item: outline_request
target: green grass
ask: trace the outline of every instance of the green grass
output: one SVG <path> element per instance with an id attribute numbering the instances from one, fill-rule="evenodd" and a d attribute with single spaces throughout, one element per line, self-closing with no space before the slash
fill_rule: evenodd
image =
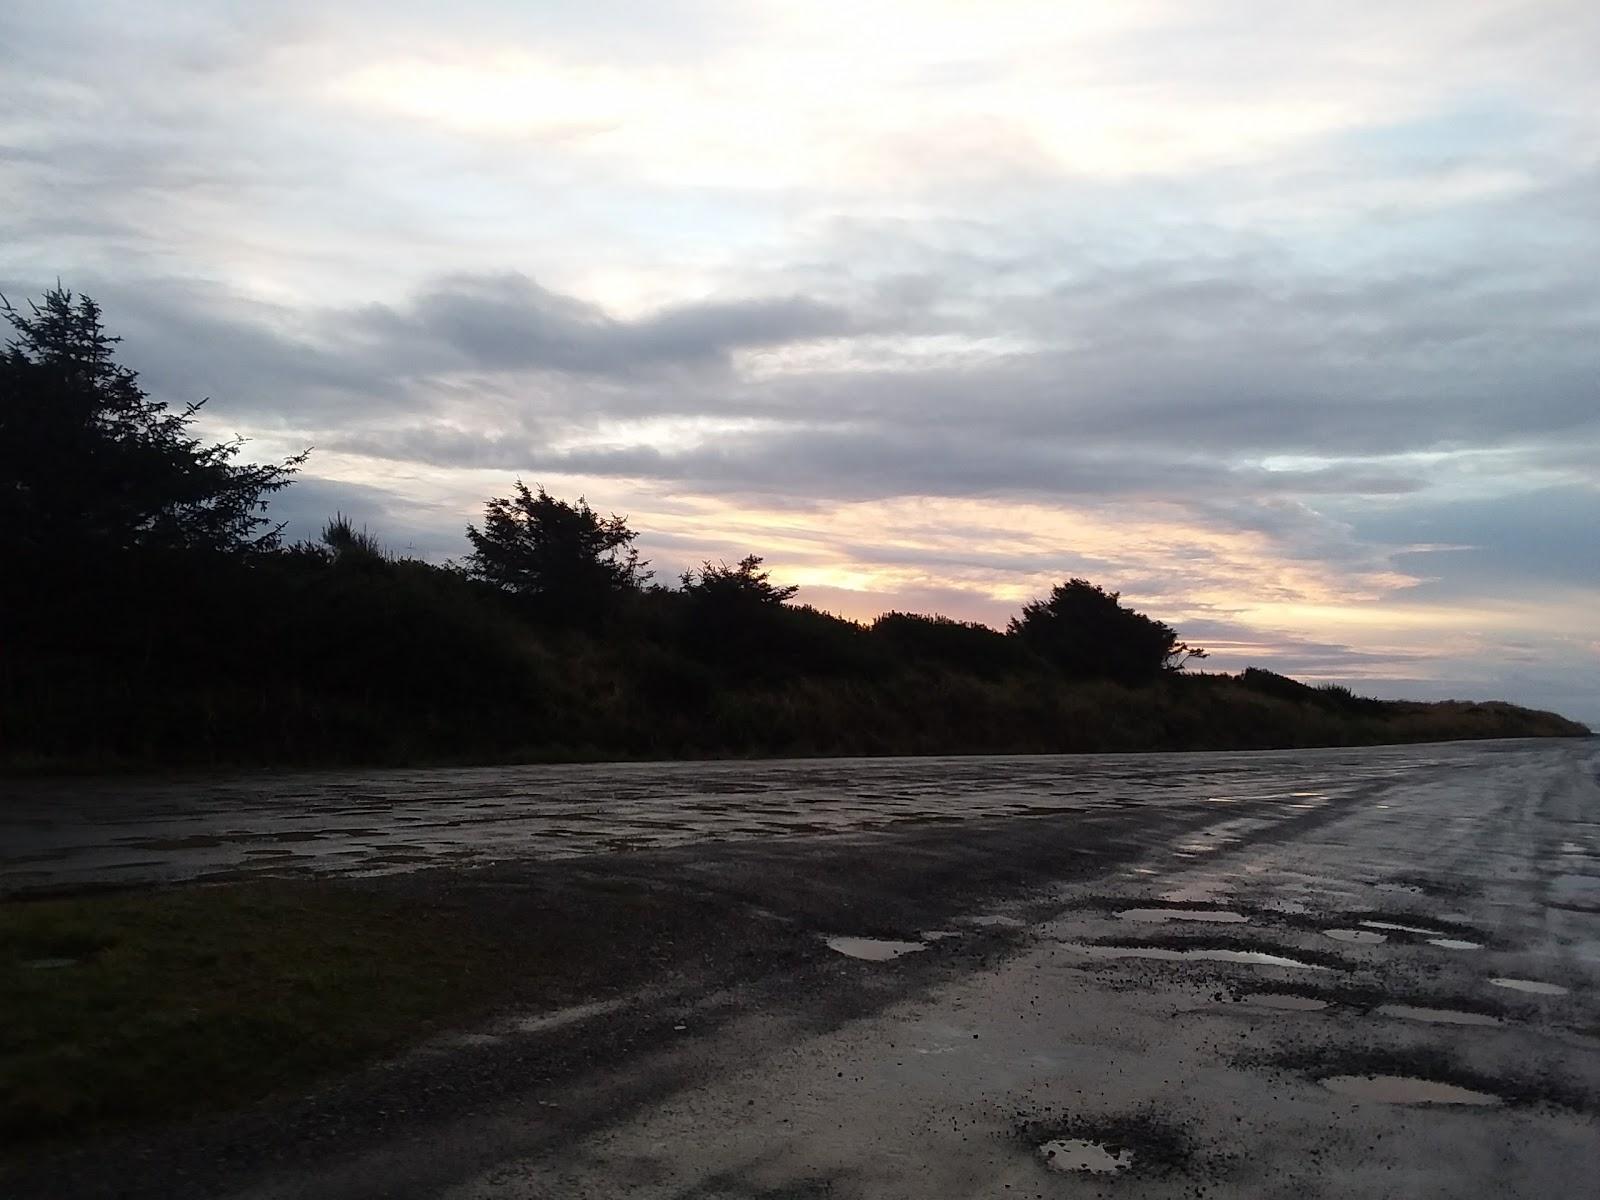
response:
<path id="1" fill-rule="evenodd" d="M 497 946 L 443 914 L 331 884 L 284 883 L 7 902 L 0 910 L 0 1139 L 15 1146 L 75 1137 L 130 1123 L 182 1117 L 252 1100 L 368 1060 L 481 1008 L 498 991 Z"/>

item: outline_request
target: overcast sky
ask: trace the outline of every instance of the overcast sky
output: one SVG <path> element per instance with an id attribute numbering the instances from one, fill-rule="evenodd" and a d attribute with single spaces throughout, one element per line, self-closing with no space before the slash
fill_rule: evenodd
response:
<path id="1" fill-rule="evenodd" d="M 463 524 L 518 476 L 628 516 L 663 577 L 695 562 L 758 552 L 811 603 L 860 618 L 894 606 L 998 622 L 1067 575 L 1088 576 L 1213 649 L 1213 667 L 1257 664 L 1382 695 L 1506 697 L 1600 721 L 1600 11 L 1592 0 L 949 2 L 371 2 L 51 2 L 9 10 L 0 42 L 0 285 L 14 300 L 60 281 L 96 297 L 152 392 L 177 402 L 210 395 L 209 432 L 246 435 L 256 458 L 316 447 L 303 480 L 275 505 L 301 534 L 342 508 L 398 549 L 437 558 L 464 553 Z"/>

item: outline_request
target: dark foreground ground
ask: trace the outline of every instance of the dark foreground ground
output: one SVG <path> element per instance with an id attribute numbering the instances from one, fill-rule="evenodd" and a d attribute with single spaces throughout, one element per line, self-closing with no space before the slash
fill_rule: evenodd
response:
<path id="1" fill-rule="evenodd" d="M 247 1110 L 32 1159 L 4 1183 L 10 1196 L 914 1197 L 1030 1195 L 1507 1196 L 1586 1193 L 1600 1169 L 1600 745 L 1583 740 L 1267 754 L 595 767 L 16 787 L 0 820 L 0 861 L 9 891 L 310 872 L 454 913 L 507 940 L 505 973 L 514 1002 L 493 1016 L 354 1076 Z"/>

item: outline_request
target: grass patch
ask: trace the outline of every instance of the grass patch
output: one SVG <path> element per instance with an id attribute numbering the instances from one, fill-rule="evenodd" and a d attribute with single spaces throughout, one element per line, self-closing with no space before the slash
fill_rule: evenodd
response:
<path id="1" fill-rule="evenodd" d="M 447 913 L 332 883 L 277 883 L 9 902 L 0 908 L 0 1138 L 15 1146 L 78 1136 L 133 1122 L 180 1117 L 240 1104 L 380 1055 L 487 1004 L 504 978 L 497 946 Z"/>

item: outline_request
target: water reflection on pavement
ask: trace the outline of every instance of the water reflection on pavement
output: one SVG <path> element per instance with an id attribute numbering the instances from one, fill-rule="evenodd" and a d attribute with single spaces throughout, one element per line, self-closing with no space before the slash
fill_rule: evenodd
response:
<path id="1" fill-rule="evenodd" d="M 898 825 L 1111 809 L 1131 804 L 1194 805 L 1277 798 L 1296 809 L 1319 806 L 1396 778 L 1460 766 L 1473 756 L 1537 753 L 1529 743 L 1506 742 L 1369 749 L 1230 753 L 693 762 L 238 774 L 210 777 L 13 781 L 0 784 L 0 885 L 4 892 L 223 877 L 387 873 L 462 862 L 561 857 L 772 836 L 859 833 Z M 1216 838 L 1179 848 L 1183 855 L 1201 856 L 1218 848 Z"/>

